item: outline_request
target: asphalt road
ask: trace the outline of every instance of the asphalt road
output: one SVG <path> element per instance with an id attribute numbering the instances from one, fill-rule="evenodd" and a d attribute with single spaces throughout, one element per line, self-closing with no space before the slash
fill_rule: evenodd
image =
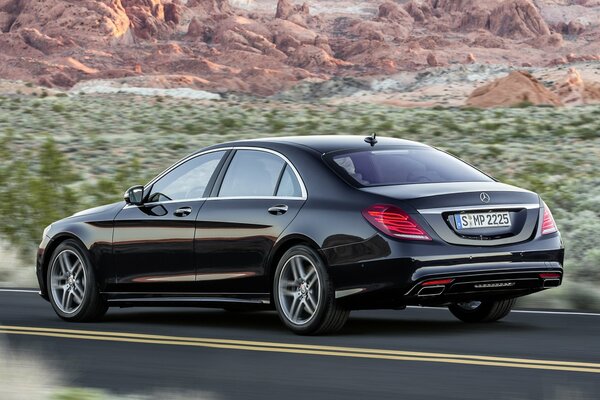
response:
<path id="1" fill-rule="evenodd" d="M 402 311 L 370 311 L 354 312 L 345 329 L 337 335 L 318 337 L 298 337 L 285 330 L 274 312 L 235 314 L 219 310 L 193 309 L 111 309 L 102 322 L 82 324 L 65 323 L 56 317 L 49 304 L 33 293 L 7 292 L 0 290 L 0 340 L 13 351 L 34 354 L 52 368 L 60 370 L 67 384 L 105 389 L 114 393 L 148 393 L 165 392 L 192 393 L 198 397 L 225 399 L 384 399 L 600 399 L 600 315 L 514 312 L 501 323 L 470 325 L 455 320 L 446 309 L 409 309 Z"/>

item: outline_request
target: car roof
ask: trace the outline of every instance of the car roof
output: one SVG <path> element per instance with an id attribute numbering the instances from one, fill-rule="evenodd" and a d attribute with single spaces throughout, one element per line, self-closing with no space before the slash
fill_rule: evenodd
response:
<path id="1" fill-rule="evenodd" d="M 327 153 L 338 150 L 349 150 L 351 151 L 363 149 L 368 150 L 391 146 L 407 146 L 430 147 L 421 143 L 413 141 L 395 138 L 383 137 L 377 137 L 377 142 L 373 147 L 365 141 L 366 136 L 358 135 L 311 135 L 307 136 L 273 137 L 269 138 L 244 140 L 224 143 L 218 146 L 240 146 L 244 145 L 257 146 L 272 144 L 292 145 L 298 147 L 308 147 L 320 153 Z"/>

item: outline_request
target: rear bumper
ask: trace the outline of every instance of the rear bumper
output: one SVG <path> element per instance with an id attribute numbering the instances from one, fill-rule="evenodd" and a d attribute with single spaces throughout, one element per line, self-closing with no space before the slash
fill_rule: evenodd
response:
<path id="1" fill-rule="evenodd" d="M 458 265 L 454 270 L 445 268 L 443 273 L 438 274 L 426 275 L 413 285 L 404 295 L 404 299 L 407 304 L 436 305 L 455 302 L 501 298 L 511 298 L 518 297 L 561 285 L 563 276 L 562 265 L 557 262 L 525 262 L 521 263 L 503 263 L 488 265 L 488 269 L 475 265 L 470 265 L 466 268 Z"/>
<path id="2" fill-rule="evenodd" d="M 443 255 L 406 258 L 402 257 L 350 265 L 337 265 L 329 268 L 336 293 L 337 301 L 347 307 L 354 309 L 387 308 L 401 308 L 407 305 L 441 305 L 457 302 L 518 297 L 558 286 L 562 283 L 564 251 L 562 247 L 557 249 L 540 251 L 486 252 L 475 252 L 471 255 Z M 433 280 L 448 281 L 432 285 L 422 285 Z"/>

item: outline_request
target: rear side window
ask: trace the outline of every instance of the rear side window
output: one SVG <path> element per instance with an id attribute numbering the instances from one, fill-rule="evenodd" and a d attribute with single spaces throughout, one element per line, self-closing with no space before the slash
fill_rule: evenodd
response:
<path id="1" fill-rule="evenodd" d="M 456 182 L 468 182 L 493 181 L 490 177 L 458 159 L 446 153 L 430 148 L 408 148 L 404 149 L 376 150 L 352 152 L 330 156 L 328 161 L 342 176 L 351 183 L 361 186 L 377 186 L 407 184 Z"/>
<path id="2" fill-rule="evenodd" d="M 218 196 L 221 197 L 241 197 L 274 196 L 282 172 L 286 164 L 282 158 L 268 152 L 251 150 L 238 150 L 235 154 L 229 166 L 222 183 Z"/>
<path id="3" fill-rule="evenodd" d="M 299 197 L 302 195 L 300 186 L 298 181 L 295 175 L 289 165 L 286 165 L 282 175 L 276 195 L 279 197 Z"/>

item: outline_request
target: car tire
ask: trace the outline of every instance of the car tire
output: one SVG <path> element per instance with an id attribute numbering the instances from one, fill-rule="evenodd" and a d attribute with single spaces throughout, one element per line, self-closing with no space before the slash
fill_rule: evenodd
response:
<path id="1" fill-rule="evenodd" d="M 299 245 L 291 248 L 282 256 L 278 263 L 273 280 L 273 296 L 276 309 L 280 318 L 285 325 L 296 334 L 309 335 L 332 333 L 341 329 L 347 321 L 350 311 L 341 307 L 336 303 L 334 290 L 328 275 L 325 264 L 317 252 L 307 246 Z"/>
<path id="2" fill-rule="evenodd" d="M 449 309 L 452 314 L 463 322 L 473 323 L 482 322 L 492 322 L 497 321 L 507 316 L 510 312 L 517 299 L 509 299 L 493 301 L 487 301 L 464 303 L 454 303 L 448 306 Z"/>
<path id="3" fill-rule="evenodd" d="M 61 243 L 54 251 L 48 266 L 47 279 L 47 286 L 50 303 L 58 316 L 64 320 L 76 322 L 85 322 L 97 320 L 105 314 L 108 308 L 106 300 L 101 296 L 87 250 L 75 240 L 69 239 Z"/>

